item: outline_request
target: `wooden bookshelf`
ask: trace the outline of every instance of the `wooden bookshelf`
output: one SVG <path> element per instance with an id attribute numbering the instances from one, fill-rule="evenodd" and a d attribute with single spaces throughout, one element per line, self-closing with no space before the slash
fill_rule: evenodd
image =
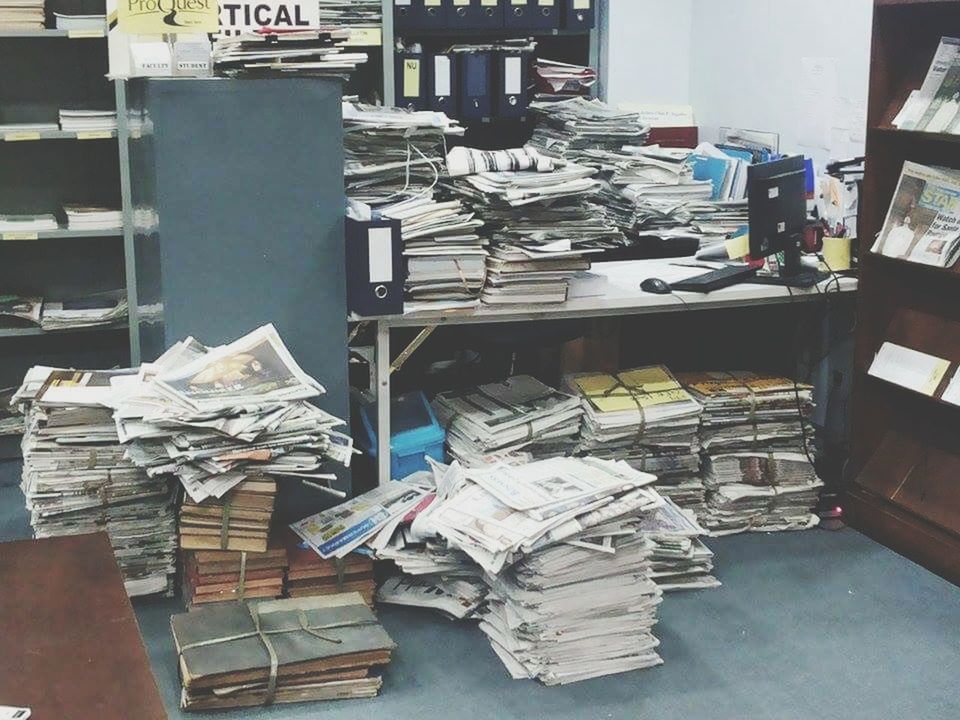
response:
<path id="1" fill-rule="evenodd" d="M 960 356 L 960 263 L 949 269 L 934 268 L 874 255 L 869 249 L 882 228 L 905 161 L 960 168 L 959 136 L 898 130 L 891 123 L 912 90 L 920 87 L 941 38 L 960 26 L 960 0 L 875 0 L 866 163 L 860 223 L 861 272 L 853 399 L 853 450 L 851 480 L 846 487 L 845 510 L 849 524 L 955 583 L 960 583 L 960 477 L 952 471 L 960 467 L 960 445 L 955 441 L 960 424 L 960 408 L 873 378 L 867 373 L 878 350 L 887 340 L 958 363 Z"/>

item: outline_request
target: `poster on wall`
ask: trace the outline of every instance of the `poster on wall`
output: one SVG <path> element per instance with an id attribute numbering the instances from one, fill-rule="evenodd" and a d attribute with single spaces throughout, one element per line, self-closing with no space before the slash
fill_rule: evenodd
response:
<path id="1" fill-rule="evenodd" d="M 276 29 L 293 30 L 317 29 L 320 25 L 320 3 L 315 0 L 304 2 L 297 0 L 225 0 L 220 4 L 219 19 L 219 27 L 221 35 L 228 36 L 237 35 L 264 27 Z"/>

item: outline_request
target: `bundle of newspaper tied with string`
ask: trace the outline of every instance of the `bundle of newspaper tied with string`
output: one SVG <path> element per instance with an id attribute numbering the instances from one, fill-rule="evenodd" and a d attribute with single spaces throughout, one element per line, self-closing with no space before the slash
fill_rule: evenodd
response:
<path id="1" fill-rule="evenodd" d="M 481 299 L 487 304 L 556 304 L 566 302 L 570 277 L 590 268 L 590 255 L 623 245 L 623 235 L 595 201 L 600 185 L 592 168 L 543 156 L 531 147 L 498 151 L 485 151 L 457 146 L 447 156 L 447 177 L 441 182 L 453 195 L 463 199 L 484 223 L 483 234 L 490 242 L 490 256 L 487 260 L 487 276 Z"/>
<path id="2" fill-rule="evenodd" d="M 556 458 L 513 467 L 498 463 L 465 470 L 457 463 L 395 482 L 290 526 L 323 557 L 343 557 L 357 548 L 395 561 L 406 573 L 385 583 L 380 601 L 434 607 L 454 617 L 480 616 L 480 627 L 513 678 L 535 678 L 551 686 L 661 664 L 653 631 L 662 592 L 651 577 L 651 554 L 655 547 L 642 530 L 643 522 L 665 502 L 649 485 L 656 479 L 623 463 L 586 458 Z"/>
<path id="3" fill-rule="evenodd" d="M 750 372 L 681 373 L 678 380 L 704 407 L 700 432 L 703 480 L 708 491 L 706 512 L 700 515 L 700 521 L 714 536 L 750 531 L 760 532 L 807 529 L 819 523 L 814 511 L 822 485 L 812 461 L 814 432 L 807 422 L 813 411 L 812 387 L 783 377 Z"/>

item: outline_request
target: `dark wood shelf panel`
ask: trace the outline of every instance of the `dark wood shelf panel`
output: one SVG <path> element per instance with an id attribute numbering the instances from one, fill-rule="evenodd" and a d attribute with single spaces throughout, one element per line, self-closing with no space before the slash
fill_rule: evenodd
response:
<path id="1" fill-rule="evenodd" d="M 881 139 L 890 138 L 900 141 L 919 142 L 942 143 L 960 143 L 960 135 L 943 133 L 935 133 L 907 130 L 900 129 L 892 126 L 882 126 L 870 128 L 870 133 L 875 135 Z"/>
<path id="2" fill-rule="evenodd" d="M 949 280 L 955 278 L 960 280 L 960 261 L 956 262 L 953 266 L 945 268 L 902 260 L 868 251 L 861 253 L 861 264 L 865 259 L 868 264 L 872 264 L 889 272 L 898 272 L 909 277 L 920 278 L 924 277 Z"/>

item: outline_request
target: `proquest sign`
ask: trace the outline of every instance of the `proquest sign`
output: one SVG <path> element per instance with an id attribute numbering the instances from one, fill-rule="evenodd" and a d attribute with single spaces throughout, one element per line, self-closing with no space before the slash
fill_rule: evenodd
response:
<path id="1" fill-rule="evenodd" d="M 117 0 L 117 28 L 122 32 L 133 35 L 158 35 L 171 33 L 206 32 L 216 32 L 219 27 L 219 6 L 217 0 Z"/>

